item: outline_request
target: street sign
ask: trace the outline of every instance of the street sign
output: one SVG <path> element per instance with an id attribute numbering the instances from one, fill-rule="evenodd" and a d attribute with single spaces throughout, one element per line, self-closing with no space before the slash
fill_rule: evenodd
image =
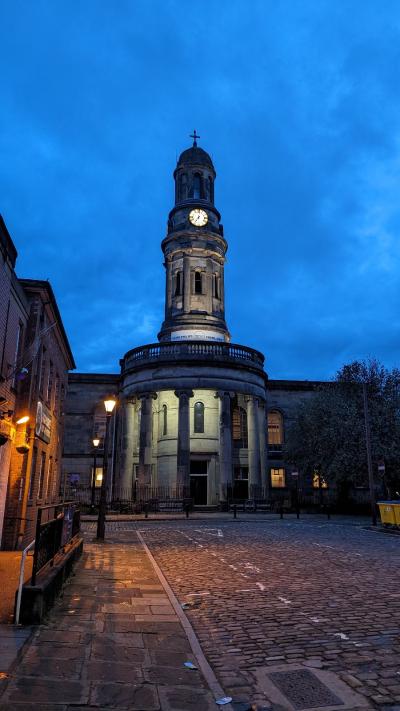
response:
<path id="1" fill-rule="evenodd" d="M 385 462 L 383 460 L 379 460 L 381 461 L 378 461 L 378 472 L 383 473 L 385 472 Z"/>

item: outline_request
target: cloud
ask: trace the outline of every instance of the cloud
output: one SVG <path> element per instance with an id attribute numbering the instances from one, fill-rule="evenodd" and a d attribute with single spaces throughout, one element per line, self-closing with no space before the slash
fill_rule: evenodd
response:
<path id="1" fill-rule="evenodd" d="M 3 68 L 0 126 L 0 208 L 19 251 L 18 272 L 25 276 L 50 279 L 55 289 L 79 369 L 117 371 L 122 353 L 144 341 L 154 341 L 163 318 L 164 276 L 160 246 L 173 200 L 172 174 L 178 153 L 189 145 L 188 135 L 196 127 L 202 137 L 201 144 L 212 154 L 217 172 L 216 203 L 221 212 L 229 245 L 226 273 L 227 320 L 234 340 L 264 351 L 270 377 L 330 377 L 345 359 L 370 352 L 390 365 L 396 363 L 399 328 L 399 117 L 398 68 L 400 47 L 398 3 L 389 0 L 378 11 L 373 0 L 333 3 L 327 0 L 285 0 L 275 3 L 239 0 L 205 1 L 200 7 L 172 0 L 166 2 L 93 0 L 26 3 L 16 0 L 3 11 L 0 41 Z"/>

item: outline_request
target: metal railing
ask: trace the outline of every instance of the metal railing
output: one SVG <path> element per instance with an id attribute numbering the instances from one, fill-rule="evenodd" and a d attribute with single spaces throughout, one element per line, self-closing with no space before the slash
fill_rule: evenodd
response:
<path id="1" fill-rule="evenodd" d="M 35 543 L 34 539 L 23 551 L 22 553 L 20 566 L 19 583 L 16 603 L 15 618 L 15 624 L 18 625 L 19 623 L 20 613 L 22 594 L 22 589 L 24 582 L 24 575 L 26 558 L 29 551 Z"/>
<path id="2" fill-rule="evenodd" d="M 146 505 L 150 511 L 164 511 L 183 510 L 184 505 L 191 500 L 190 487 L 184 486 L 149 486 L 136 484 L 132 487 L 117 487 L 112 490 L 108 489 L 106 497 L 107 503 L 107 510 L 123 514 L 131 514 L 141 512 Z M 95 490 L 94 503 L 94 508 L 92 508 L 92 491 L 87 487 L 72 488 L 67 492 L 80 506 L 84 511 L 93 513 L 98 510 L 100 499 L 100 487 Z"/>
<path id="3" fill-rule="evenodd" d="M 37 514 L 37 518 L 31 582 L 35 586 L 37 574 L 48 564 L 52 567 L 56 556 L 80 531 L 80 511 L 79 504 L 75 501 L 70 501 L 60 504 L 55 504 L 39 508 Z"/>

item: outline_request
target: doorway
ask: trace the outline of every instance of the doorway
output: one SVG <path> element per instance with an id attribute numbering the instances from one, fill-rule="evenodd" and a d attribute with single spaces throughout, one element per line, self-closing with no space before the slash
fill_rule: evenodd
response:
<path id="1" fill-rule="evenodd" d="M 248 467 L 234 467 L 234 476 L 233 499 L 248 499 Z"/>
<path id="2" fill-rule="evenodd" d="M 207 474 L 208 464 L 207 460 L 191 460 L 190 465 L 190 495 L 193 500 L 195 505 L 207 505 L 207 500 L 208 488 L 207 486 L 208 478 Z"/>

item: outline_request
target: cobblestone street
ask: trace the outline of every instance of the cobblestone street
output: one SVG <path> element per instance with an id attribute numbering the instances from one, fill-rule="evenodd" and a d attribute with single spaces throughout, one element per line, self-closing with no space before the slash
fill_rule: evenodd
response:
<path id="1" fill-rule="evenodd" d="M 109 523 L 109 527 L 121 540 L 128 541 L 136 529 L 140 532 L 181 603 L 190 603 L 186 612 L 199 638 L 204 651 L 226 692 L 237 700 L 270 701 L 262 676 L 267 669 L 299 667 L 331 672 L 373 706 L 393 706 L 400 709 L 400 594 L 398 568 L 400 560 L 400 541 L 397 537 L 375 532 L 362 527 L 323 519 L 290 519 L 285 520 L 245 521 Z"/>

